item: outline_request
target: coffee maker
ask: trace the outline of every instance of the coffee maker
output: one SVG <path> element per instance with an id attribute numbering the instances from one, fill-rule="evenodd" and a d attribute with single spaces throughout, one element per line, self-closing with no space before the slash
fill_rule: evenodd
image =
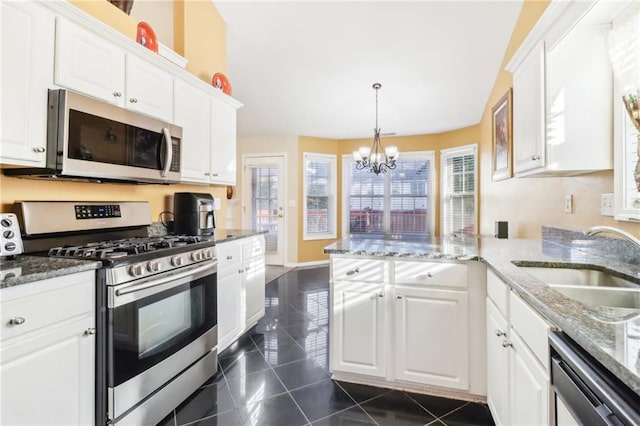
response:
<path id="1" fill-rule="evenodd" d="M 214 200 L 211 194 L 205 193 L 179 192 L 174 194 L 174 233 L 179 234 L 194 235 L 201 236 L 212 235 L 215 229 Z"/>

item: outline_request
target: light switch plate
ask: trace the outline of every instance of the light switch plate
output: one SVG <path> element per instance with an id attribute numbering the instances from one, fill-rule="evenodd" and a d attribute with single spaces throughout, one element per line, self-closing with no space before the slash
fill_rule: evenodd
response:
<path id="1" fill-rule="evenodd" d="M 566 194 L 565 197 L 564 212 L 567 214 L 572 214 L 573 212 L 573 195 L 571 194 Z"/>
<path id="2" fill-rule="evenodd" d="M 602 193 L 601 196 L 601 216 L 614 216 L 614 193 Z"/>

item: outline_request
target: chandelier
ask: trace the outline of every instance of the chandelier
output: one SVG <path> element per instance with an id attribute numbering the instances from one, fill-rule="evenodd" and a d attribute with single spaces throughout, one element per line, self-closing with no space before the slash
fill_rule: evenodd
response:
<path id="1" fill-rule="evenodd" d="M 373 144 L 371 148 L 364 146 L 353 152 L 353 157 L 356 163 L 356 168 L 359 170 L 367 169 L 377 175 L 382 172 L 385 173 L 389 170 L 395 169 L 396 165 L 396 161 L 399 155 L 397 146 L 391 146 L 384 148 L 380 140 L 380 129 L 378 126 L 378 91 L 381 87 L 381 83 L 374 83 L 372 87 L 375 89 L 376 97 L 376 115 Z"/>

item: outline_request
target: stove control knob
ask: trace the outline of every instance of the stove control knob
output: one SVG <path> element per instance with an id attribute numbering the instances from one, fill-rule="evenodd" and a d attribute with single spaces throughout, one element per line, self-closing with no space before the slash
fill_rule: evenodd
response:
<path id="1" fill-rule="evenodd" d="M 207 259 L 212 259 L 213 255 L 212 251 L 209 249 L 205 249 L 203 252 L 204 258 Z"/>
<path id="2" fill-rule="evenodd" d="M 161 266 L 159 262 L 154 261 L 150 261 L 147 265 L 147 268 L 149 272 L 159 272 L 161 268 Z"/>
<path id="3" fill-rule="evenodd" d="M 130 275 L 134 276 L 135 277 L 142 275 L 144 273 L 144 269 L 142 264 L 137 264 L 130 266 L 129 271 Z"/>
<path id="4" fill-rule="evenodd" d="M 201 252 L 197 251 L 199 252 L 193 252 L 191 255 L 191 259 L 194 261 L 201 261 L 203 257 Z"/>
<path id="5" fill-rule="evenodd" d="M 184 262 L 183 258 L 180 256 L 175 256 L 171 258 L 171 264 L 176 267 L 182 266 Z"/>
<path id="6" fill-rule="evenodd" d="M 10 219 L 4 218 L 0 221 L 3 227 L 11 227 L 12 225 L 12 221 Z"/>

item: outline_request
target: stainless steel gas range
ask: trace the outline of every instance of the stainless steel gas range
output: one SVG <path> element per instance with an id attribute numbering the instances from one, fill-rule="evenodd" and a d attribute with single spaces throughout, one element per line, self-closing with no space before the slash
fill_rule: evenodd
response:
<path id="1" fill-rule="evenodd" d="M 217 262 L 213 241 L 194 236 L 147 237 L 147 229 L 151 215 L 147 202 L 60 202 L 23 201 L 14 205 L 21 223 L 25 252 L 102 261 L 103 267 L 97 271 L 96 305 L 96 424 L 155 424 L 217 371 Z"/>

